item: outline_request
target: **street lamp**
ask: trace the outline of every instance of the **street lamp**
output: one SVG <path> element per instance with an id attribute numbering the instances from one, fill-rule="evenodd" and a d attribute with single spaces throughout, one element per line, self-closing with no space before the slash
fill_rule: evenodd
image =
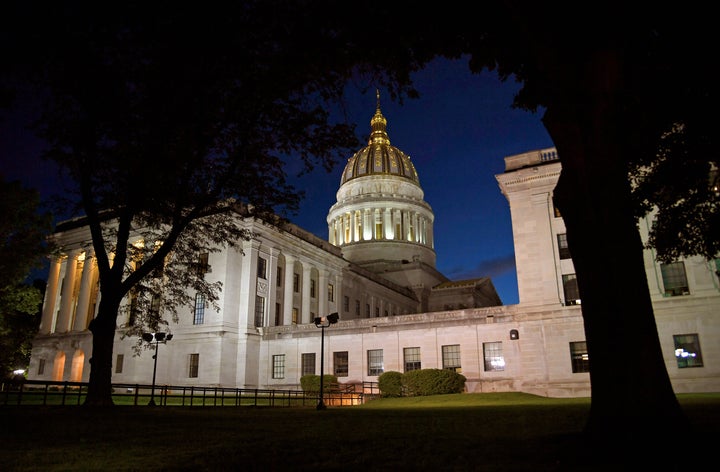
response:
<path id="1" fill-rule="evenodd" d="M 155 333 L 143 333 L 141 338 L 145 341 L 149 343 L 155 343 L 155 353 L 153 356 L 154 362 L 152 383 L 151 394 L 151 398 L 148 404 L 150 406 L 156 406 L 154 399 L 154 393 L 156 378 L 157 361 L 158 351 L 158 346 L 160 342 L 165 343 L 173 338 L 173 334 L 167 334 L 163 332 L 157 332 Z"/>
<path id="2" fill-rule="evenodd" d="M 323 400 L 324 388 L 323 382 L 324 378 L 324 334 L 325 328 L 338 322 L 339 316 L 337 312 L 326 316 L 326 317 L 314 317 L 314 323 L 316 327 L 321 328 L 321 368 L 319 402 L 317 406 L 317 410 L 324 410 L 326 407 Z"/>

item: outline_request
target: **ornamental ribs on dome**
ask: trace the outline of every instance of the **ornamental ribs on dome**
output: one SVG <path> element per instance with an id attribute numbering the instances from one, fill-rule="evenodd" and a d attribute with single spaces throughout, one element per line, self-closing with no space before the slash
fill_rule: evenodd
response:
<path id="1" fill-rule="evenodd" d="M 406 178 L 415 183 L 419 186 L 419 179 L 415 168 L 409 156 L 396 147 L 391 145 L 387 130 L 387 120 L 381 113 L 379 91 L 376 91 L 377 103 L 376 111 L 371 120 L 371 132 L 367 146 L 363 148 L 350 157 L 342 174 L 341 185 L 352 179 L 366 176 L 387 174 Z"/>

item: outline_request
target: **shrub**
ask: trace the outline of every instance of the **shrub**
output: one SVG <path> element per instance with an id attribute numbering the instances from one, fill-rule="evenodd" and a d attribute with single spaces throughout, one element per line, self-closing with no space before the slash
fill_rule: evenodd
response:
<path id="1" fill-rule="evenodd" d="M 421 369 L 403 373 L 402 382 L 407 395 L 412 396 L 424 396 L 441 394 L 462 393 L 465 389 L 466 378 L 462 375 L 450 370 L 438 369 Z"/>
<path id="2" fill-rule="evenodd" d="M 300 382 L 303 392 L 320 392 L 320 375 L 305 375 L 301 377 Z M 332 388 L 338 384 L 337 378 L 335 375 L 325 374 L 323 377 L 323 391 L 326 392 L 330 391 Z"/>
<path id="3" fill-rule="evenodd" d="M 387 371 L 380 375 L 378 379 L 378 386 L 381 393 L 381 397 L 398 397 L 402 396 L 402 373 L 394 371 Z"/>

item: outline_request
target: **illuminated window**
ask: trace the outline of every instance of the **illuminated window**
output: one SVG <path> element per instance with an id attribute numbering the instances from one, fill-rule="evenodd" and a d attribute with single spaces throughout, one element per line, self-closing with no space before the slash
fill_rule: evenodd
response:
<path id="1" fill-rule="evenodd" d="M 674 335 L 675 354 L 678 368 L 703 367 L 703 363 L 698 334 L 684 334 L 682 335 Z"/>
<path id="2" fill-rule="evenodd" d="M 589 359 L 586 341 L 580 342 L 570 342 L 570 351 L 572 370 L 573 373 L 581 373 L 590 371 Z"/>
<path id="3" fill-rule="evenodd" d="M 283 379 L 285 374 L 285 354 L 281 355 L 273 355 L 272 358 L 273 363 L 272 374 L 272 379 Z"/>
<path id="4" fill-rule="evenodd" d="M 554 205 L 553 204 L 554 216 L 557 218 L 561 218 L 560 210 Z"/>
<path id="5" fill-rule="evenodd" d="M 298 322 L 298 309 L 296 308 L 292 308 L 292 322 L 293 324 L 297 324 Z"/>
<path id="6" fill-rule="evenodd" d="M 315 375 L 315 366 L 316 362 L 315 353 L 302 353 L 301 362 L 301 375 Z"/>
<path id="7" fill-rule="evenodd" d="M 384 371 L 383 360 L 383 349 L 376 349 L 367 351 L 368 373 L 369 376 L 377 376 L 381 375 Z"/>
<path id="8" fill-rule="evenodd" d="M 567 233 L 557 234 L 559 254 L 560 259 L 570 259 L 571 257 L 570 252 L 567 241 Z"/>
<path id="9" fill-rule="evenodd" d="M 565 300 L 565 306 L 576 305 L 580 305 L 580 298 L 579 291 L 575 274 L 567 274 L 562 276 L 562 280 Z"/>
<path id="10" fill-rule="evenodd" d="M 264 279 L 266 279 L 267 265 L 267 260 L 259 256 L 258 260 L 257 273 L 257 277 Z"/>
<path id="11" fill-rule="evenodd" d="M 260 296 L 256 296 L 255 304 L 255 308 L 254 327 L 262 327 L 264 322 L 265 298 Z"/>
<path id="12" fill-rule="evenodd" d="M 123 372 L 124 356 L 123 354 L 118 354 L 116 358 L 116 362 L 115 373 L 120 374 Z"/>
<path id="13" fill-rule="evenodd" d="M 411 347 L 409 348 L 404 348 L 403 352 L 404 354 L 404 371 L 407 372 L 413 370 L 421 370 L 420 347 Z"/>
<path id="14" fill-rule="evenodd" d="M 661 264 L 661 270 L 665 296 L 677 296 L 689 294 L 689 289 L 684 264 L 683 262 L 673 262 L 675 263 Z"/>
<path id="15" fill-rule="evenodd" d="M 375 239 L 383 239 L 383 233 L 382 216 L 380 212 L 376 210 L 375 215 Z"/>
<path id="16" fill-rule="evenodd" d="M 199 275 L 203 275 L 210 272 L 209 257 L 209 253 L 203 253 L 199 255 L 196 264 L 196 269 Z"/>
<path id="17" fill-rule="evenodd" d="M 448 370 L 452 370 L 456 372 L 461 373 L 460 345 L 448 345 L 442 346 L 442 368 Z"/>
<path id="18" fill-rule="evenodd" d="M 194 353 L 189 355 L 188 364 L 189 364 L 188 371 L 188 378 L 197 378 L 199 373 L 199 353 Z"/>
<path id="19" fill-rule="evenodd" d="M 328 284 L 328 301 L 332 302 L 333 300 L 334 302 L 334 285 L 332 284 Z"/>
<path id="20" fill-rule="evenodd" d="M 502 342 L 489 342 L 487 343 L 483 343 L 484 369 L 486 371 L 503 371 L 505 367 L 505 362 L 503 354 Z"/>
<path id="21" fill-rule="evenodd" d="M 193 324 L 195 325 L 199 325 L 204 323 L 205 304 L 205 298 L 203 294 L 198 293 L 195 298 L 195 302 Z"/>
<path id="22" fill-rule="evenodd" d="M 334 352 L 333 355 L 334 375 L 338 377 L 348 377 L 348 372 L 349 360 L 347 351 L 342 351 L 340 352 Z"/>

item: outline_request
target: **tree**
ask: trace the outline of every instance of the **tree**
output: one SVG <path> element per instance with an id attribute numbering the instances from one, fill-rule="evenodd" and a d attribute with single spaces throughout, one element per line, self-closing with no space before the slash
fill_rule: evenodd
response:
<path id="1" fill-rule="evenodd" d="M 25 284 L 25 280 L 33 269 L 40 268 L 50 248 L 45 239 L 51 230 L 51 214 L 39 212 L 40 198 L 37 191 L 25 188 L 18 181 L 8 182 L 0 175 L 0 214 L 4 215 L 0 222 L 0 239 L 2 243 L 0 250 L 0 370 L 4 377 L 17 368 L 26 367 L 29 362 L 31 341 L 38 328 L 39 320 L 38 314 L 42 301 L 42 286 Z"/>

